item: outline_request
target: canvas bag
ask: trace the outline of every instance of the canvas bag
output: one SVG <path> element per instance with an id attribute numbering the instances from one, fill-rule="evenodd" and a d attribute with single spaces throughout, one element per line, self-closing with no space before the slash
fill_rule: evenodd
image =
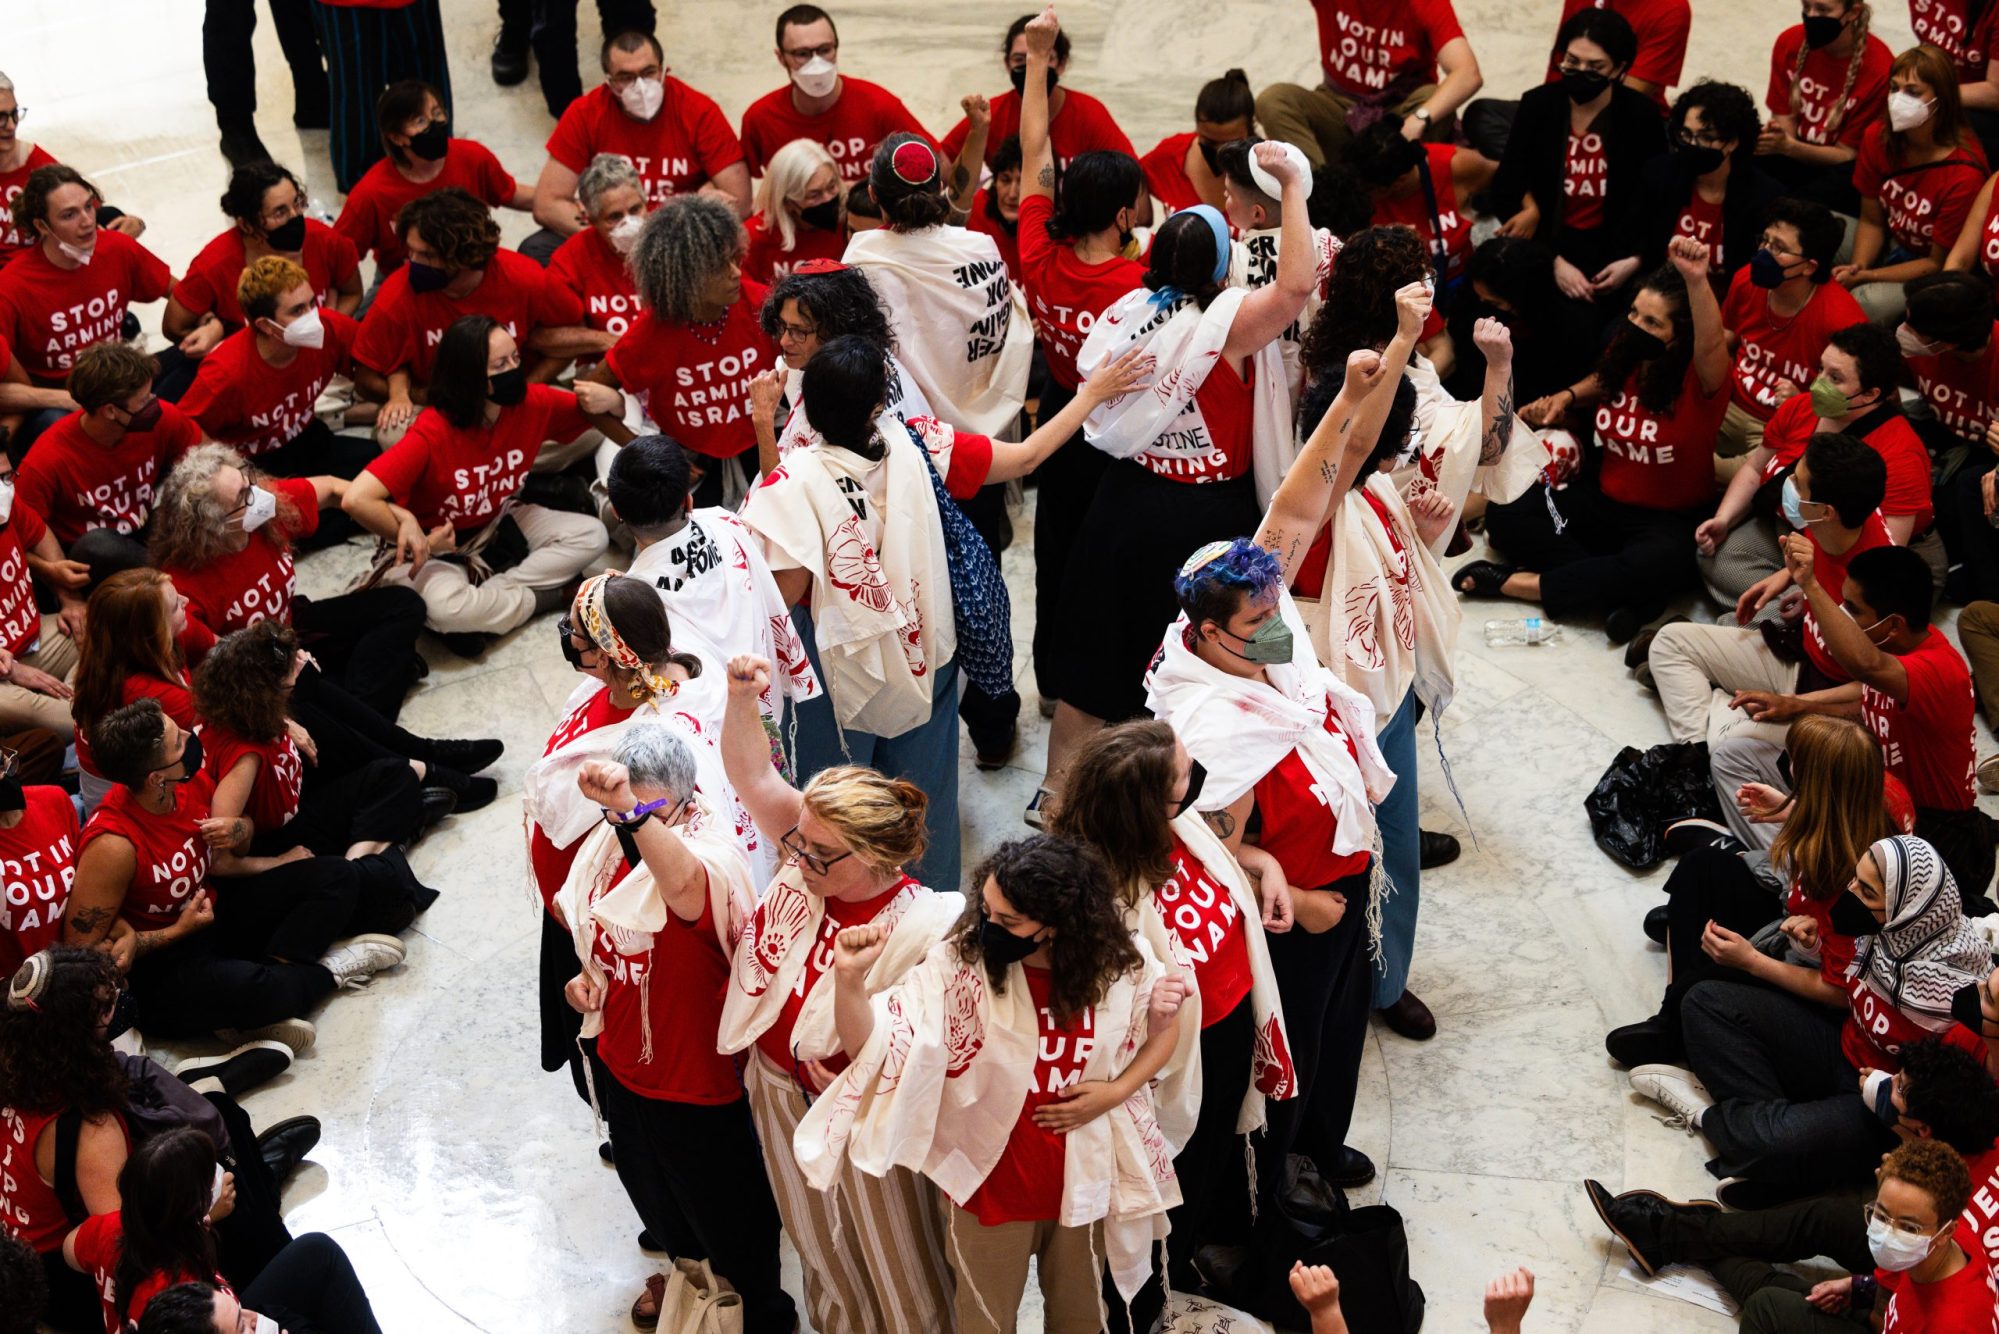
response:
<path id="1" fill-rule="evenodd" d="M 715 1275 L 709 1261 L 682 1258 L 675 1261 L 662 1294 L 657 1328 L 658 1334 L 742 1334 L 744 1326 L 741 1298 Z"/>

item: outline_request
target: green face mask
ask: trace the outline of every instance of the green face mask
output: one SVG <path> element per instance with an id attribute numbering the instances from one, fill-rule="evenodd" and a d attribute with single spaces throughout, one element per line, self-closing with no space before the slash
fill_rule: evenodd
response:
<path id="1" fill-rule="evenodd" d="M 1846 416 L 1854 409 L 1847 395 L 1829 380 L 1826 375 L 1822 374 L 1811 383 L 1809 391 L 1812 407 L 1821 418 L 1834 419 Z"/>
<path id="2" fill-rule="evenodd" d="M 1272 616 L 1252 636 L 1241 640 L 1245 647 L 1242 651 L 1230 650 L 1247 661 L 1263 665 L 1277 665 L 1292 662 L 1294 650 L 1294 637 L 1289 627 L 1280 616 Z M 1229 638 L 1240 638 L 1223 629 L 1222 634 Z"/>

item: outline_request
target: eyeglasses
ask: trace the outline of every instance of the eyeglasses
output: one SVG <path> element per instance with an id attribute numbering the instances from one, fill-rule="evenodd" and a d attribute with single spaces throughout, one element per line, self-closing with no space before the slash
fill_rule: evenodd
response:
<path id="1" fill-rule="evenodd" d="M 1720 147 L 1727 141 L 1708 131 L 1695 131 L 1683 128 L 1679 131 L 1677 136 L 1681 144 L 1694 147 Z"/>
<path id="2" fill-rule="evenodd" d="M 1875 1203 L 1863 1207 L 1863 1221 L 1868 1224 L 1878 1222 L 1886 1225 L 1896 1232 L 1908 1237 L 1929 1238 L 1937 1235 L 1936 1231 L 1927 1228 L 1910 1220 L 1895 1218 Z"/>
<path id="3" fill-rule="evenodd" d="M 309 199 L 301 192 L 295 202 L 263 213 L 261 219 L 267 227 L 275 228 L 296 217 L 306 215 L 309 207 Z"/>
<path id="4" fill-rule="evenodd" d="M 29 109 L 23 106 L 10 110 L 0 110 L 0 123 L 17 124 L 26 119 Z"/>
<path id="5" fill-rule="evenodd" d="M 800 326 L 780 321 L 780 338 L 792 338 L 802 341 L 813 339 L 819 334 L 816 326 Z"/>
<path id="6" fill-rule="evenodd" d="M 1583 61 L 1564 54 L 1558 64 L 1558 71 L 1564 74 L 1583 72 L 1608 76 L 1614 68 L 1609 62 Z"/>
<path id="7" fill-rule="evenodd" d="M 1759 238 L 1758 244 L 1760 248 L 1769 252 L 1774 256 L 1797 258 L 1803 257 L 1804 252 L 1792 248 L 1767 233 Z"/>
<path id="8" fill-rule="evenodd" d="M 815 58 L 832 60 L 838 49 L 838 42 L 831 42 L 808 48 L 797 48 L 787 49 L 784 54 L 802 65 Z"/>
<path id="9" fill-rule="evenodd" d="M 825 875 L 831 866 L 853 855 L 852 850 L 830 858 L 822 857 L 808 851 L 798 839 L 799 827 L 793 826 L 780 840 L 780 844 L 792 858 L 817 874 Z"/>
<path id="10" fill-rule="evenodd" d="M 637 79 L 657 80 L 661 79 L 663 72 L 660 66 L 654 63 L 637 72 L 624 71 L 610 75 L 606 81 L 612 88 L 620 91 L 631 86 Z"/>

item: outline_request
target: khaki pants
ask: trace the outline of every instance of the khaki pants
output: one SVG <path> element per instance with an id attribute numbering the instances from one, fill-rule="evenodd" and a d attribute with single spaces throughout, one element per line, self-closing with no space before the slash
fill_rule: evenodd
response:
<path id="1" fill-rule="evenodd" d="M 429 560 L 413 579 L 406 564 L 395 566 L 383 576 L 382 583 L 400 583 L 414 588 L 423 597 L 427 611 L 425 626 L 440 633 L 505 633 L 526 622 L 534 614 L 536 590 L 559 588 L 596 561 L 608 547 L 608 534 L 596 518 L 524 504 L 511 511 L 531 551 L 519 565 L 473 586 L 463 565 L 449 560 Z"/>
<path id="2" fill-rule="evenodd" d="M 1958 618 L 1957 629 L 1964 653 L 1968 661 L 1979 704 L 1989 722 L 1999 719 L 1999 602 L 1977 601 L 1964 607 Z"/>
<path id="3" fill-rule="evenodd" d="M 1296 84 L 1282 83 L 1269 86 L 1255 99 L 1256 118 L 1267 138 L 1297 145 L 1317 172 L 1329 162 L 1340 163 L 1352 136 L 1346 125 L 1346 114 L 1355 104 L 1354 98 L 1323 85 L 1310 88 Z M 1435 94 L 1438 85 L 1429 84 L 1418 88 L 1394 109 L 1398 120 L 1405 118 Z M 1448 137 L 1451 129 L 1447 119 L 1431 126 L 1424 137 L 1439 140 Z"/>
<path id="4" fill-rule="evenodd" d="M 947 1205 L 947 1227 L 956 1286 L 956 1334 L 1014 1334 L 1030 1259 L 1035 1260 L 1044 1304 L 1045 1334 L 1099 1334 L 1106 1322 L 1101 1293 L 1104 1258 L 1101 1223 L 1085 1227 L 1062 1227 L 1052 1221 L 1011 1223 L 988 1227 L 966 1210 Z"/>
<path id="5" fill-rule="evenodd" d="M 1755 722 L 1729 704 L 1735 690 L 1757 690 L 1787 693 L 1795 689 L 1800 667 L 1783 662 L 1769 649 L 1758 629 L 1679 623 L 1661 628 L 1651 645 L 1648 662 L 1674 741 L 1708 741 L 1711 746 L 1726 736 L 1743 732 L 1761 732 L 1781 746 L 1787 731 L 1782 725 Z"/>
<path id="6" fill-rule="evenodd" d="M 11 730 L 26 727 L 42 728 L 55 734 L 66 744 L 74 738 L 75 730 L 68 701 L 35 692 L 13 684 L 0 682 L 0 729 Z M 79 654 L 75 641 L 61 631 L 56 617 L 44 615 L 42 619 L 40 639 L 37 647 L 18 656 L 17 661 L 73 684 Z"/>
<path id="7" fill-rule="evenodd" d="M 1892 326 L 1900 320 L 1906 308 L 1903 284 L 1891 282 L 1866 282 L 1849 290 L 1871 323 Z"/>
<path id="8" fill-rule="evenodd" d="M 1715 451 L 1719 458 L 1732 458 L 1747 454 L 1761 445 L 1766 424 L 1732 400 L 1727 409 L 1716 440 Z"/>
<path id="9" fill-rule="evenodd" d="M 831 1191 L 816 1191 L 804 1180 L 792 1148 L 793 1136 L 808 1106 L 795 1081 L 754 1048 L 745 1069 L 747 1095 L 783 1227 L 799 1253 L 811 1326 L 822 1334 L 898 1334 L 902 1331 L 942 1331 L 950 1328 L 951 1280 L 945 1254 L 941 1193 L 926 1178 L 901 1168 L 880 1179 L 846 1166 Z"/>

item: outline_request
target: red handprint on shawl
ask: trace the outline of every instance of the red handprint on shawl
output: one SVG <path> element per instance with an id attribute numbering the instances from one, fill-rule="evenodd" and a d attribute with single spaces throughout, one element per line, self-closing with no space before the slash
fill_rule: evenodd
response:
<path id="1" fill-rule="evenodd" d="M 920 583 L 912 578 L 910 582 L 910 597 L 907 603 L 902 604 L 905 620 L 897 633 L 904 652 L 907 665 L 912 675 L 921 679 L 928 673 L 921 642 L 923 625 L 919 599 Z"/>
<path id="2" fill-rule="evenodd" d="M 779 966 L 792 943 L 805 929 L 809 916 L 809 903 L 803 891 L 787 886 L 766 896 L 756 909 L 751 928 L 751 940 L 737 954 L 737 981 L 746 994 L 752 997 L 761 996 L 775 979 Z"/>
<path id="3" fill-rule="evenodd" d="M 1296 1075 L 1289 1050 L 1276 1018 L 1273 1014 L 1265 1022 L 1258 1034 L 1252 1057 L 1252 1078 L 1254 1087 L 1268 1099 L 1283 1100 L 1296 1096 Z"/>
<path id="4" fill-rule="evenodd" d="M 974 968 L 966 967 L 958 971 L 947 988 L 945 996 L 945 1040 L 947 1060 L 946 1077 L 956 1077 L 969 1067 L 984 1043 L 979 1011 L 985 988 L 984 981 Z"/>
<path id="5" fill-rule="evenodd" d="M 857 603 L 876 612 L 885 612 L 894 602 L 876 551 L 861 533 L 859 517 L 851 516 L 834 530 L 828 543 L 828 578 L 834 587 L 845 593 Z"/>

